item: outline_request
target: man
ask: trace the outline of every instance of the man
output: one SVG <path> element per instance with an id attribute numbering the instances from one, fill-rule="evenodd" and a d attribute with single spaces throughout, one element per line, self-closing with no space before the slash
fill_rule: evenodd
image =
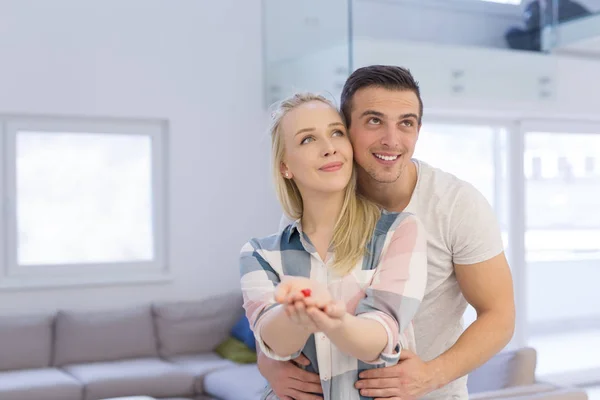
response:
<path id="1" fill-rule="evenodd" d="M 467 399 L 466 375 L 500 351 L 511 340 L 515 316 L 511 273 L 505 257 L 499 228 L 493 211 L 483 196 L 471 185 L 447 173 L 412 158 L 422 122 L 423 108 L 419 87 L 408 70 L 393 66 L 370 66 L 356 70 L 347 80 L 342 92 L 341 105 L 353 147 L 360 192 L 390 211 L 408 211 L 416 214 L 423 222 L 428 233 L 428 281 L 425 297 L 414 321 L 417 346 L 417 355 L 403 349 L 398 365 L 367 371 L 359 376 L 356 386 L 364 397 L 395 399 Z M 318 376 L 300 369 L 295 363 L 274 361 L 259 353 L 259 368 L 280 399 L 309 400 L 322 398 L 314 393 L 321 393 Z M 477 320 L 463 332 L 462 319 L 468 301 L 477 311 Z M 295 361 L 306 365 L 307 359 L 301 358 Z"/>

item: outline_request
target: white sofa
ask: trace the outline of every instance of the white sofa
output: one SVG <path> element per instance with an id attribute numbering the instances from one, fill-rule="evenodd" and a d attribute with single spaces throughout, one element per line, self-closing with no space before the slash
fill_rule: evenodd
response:
<path id="1" fill-rule="evenodd" d="M 234 400 L 258 400 L 266 383 L 255 364 L 240 365 L 220 357 L 213 350 L 227 337 L 233 327 L 243 314 L 241 294 L 233 293 L 211 297 L 200 301 L 159 303 L 127 308 L 102 311 L 86 311 L 63 310 L 47 314 L 0 316 L 0 400 L 96 400 L 128 396 L 148 396 L 153 399 Z M 502 352 L 469 376 L 468 384 L 472 400 L 526 399 L 555 400 L 586 400 L 587 396 L 583 390 L 563 388 L 535 382 L 536 353 L 529 348 L 508 352 Z"/>

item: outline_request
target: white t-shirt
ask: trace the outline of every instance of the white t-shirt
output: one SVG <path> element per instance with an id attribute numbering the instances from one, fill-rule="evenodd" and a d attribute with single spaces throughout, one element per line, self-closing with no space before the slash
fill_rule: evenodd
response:
<path id="1" fill-rule="evenodd" d="M 428 236 L 428 279 L 425 295 L 414 321 L 417 353 L 423 360 L 427 361 L 435 358 L 452 346 L 464 330 L 462 318 L 467 306 L 454 274 L 454 264 L 474 264 L 488 260 L 504 251 L 499 227 L 493 209 L 483 195 L 469 183 L 419 160 L 415 160 L 418 175 L 415 190 L 405 211 L 413 213 L 422 221 Z M 467 377 L 463 377 L 424 397 L 424 399 L 453 399 L 468 400 Z M 290 222 L 284 217 L 281 222 L 281 226 L 285 226 Z"/>

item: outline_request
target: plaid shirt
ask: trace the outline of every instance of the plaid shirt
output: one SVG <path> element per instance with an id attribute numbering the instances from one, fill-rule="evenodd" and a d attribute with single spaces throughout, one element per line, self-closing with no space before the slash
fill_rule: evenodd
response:
<path id="1" fill-rule="evenodd" d="M 325 400 L 365 400 L 353 386 L 362 370 L 397 364 L 402 347 L 416 352 L 416 347 L 412 321 L 423 298 L 427 278 L 426 233 L 419 220 L 413 214 L 382 211 L 373 236 L 367 246 L 367 252 L 350 273 L 340 276 L 329 267 L 333 261 L 333 253 L 329 253 L 325 262 L 321 258 L 307 236 L 302 231 L 299 219 L 278 233 L 264 238 L 250 240 L 241 250 L 241 285 L 246 313 L 258 344 L 265 355 L 276 360 L 289 360 L 298 356 L 300 352 L 282 357 L 277 356 L 262 340 L 260 333 L 264 315 L 279 306 L 274 299 L 274 290 L 284 275 L 310 278 L 326 285 L 334 299 L 344 301 L 350 314 L 379 321 L 388 333 L 387 345 L 377 360 L 367 363 L 341 352 L 323 333 L 312 334 L 301 351 L 311 362 L 308 370 L 319 374 Z M 268 386 L 262 399 L 273 399 L 277 398 Z"/>

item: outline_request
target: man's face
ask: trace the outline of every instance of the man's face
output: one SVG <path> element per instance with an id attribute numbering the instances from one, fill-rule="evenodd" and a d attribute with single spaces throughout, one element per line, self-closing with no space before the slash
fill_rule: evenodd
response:
<path id="1" fill-rule="evenodd" d="M 376 87 L 371 87 L 357 91 L 352 100 L 351 121 L 349 133 L 354 150 L 354 158 L 360 174 L 366 173 L 373 180 L 380 183 L 392 183 L 398 180 L 413 156 L 420 128 L 419 102 L 415 93 L 407 90 L 392 90 Z"/>

